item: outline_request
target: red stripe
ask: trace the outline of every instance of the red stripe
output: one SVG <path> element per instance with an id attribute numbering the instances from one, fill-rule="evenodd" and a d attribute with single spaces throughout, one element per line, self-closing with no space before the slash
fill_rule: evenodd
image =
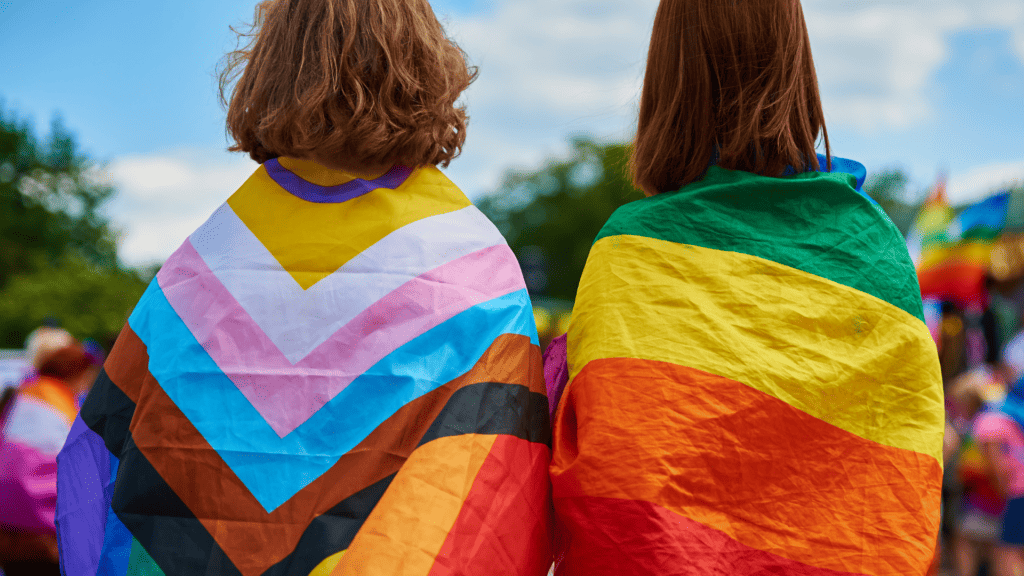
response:
<path id="1" fill-rule="evenodd" d="M 537 543 L 551 543 L 553 522 L 550 504 L 550 486 L 547 480 L 548 474 L 549 449 L 544 445 L 509 436 L 499 435 L 474 481 L 470 492 L 430 571 L 429 576 L 476 574 L 539 576 L 546 575 L 552 558 L 549 546 L 538 547 Z"/>
<path id="2" fill-rule="evenodd" d="M 984 291 L 984 279 L 988 267 L 979 264 L 960 262 L 945 262 L 937 266 L 919 272 L 919 281 L 922 293 L 926 297 L 941 297 L 954 299 L 962 304 L 966 304 L 981 296 Z"/>
<path id="3" fill-rule="evenodd" d="M 721 532 L 744 545 L 798 562 L 840 572 L 849 571 L 884 576 L 922 576 L 932 556 L 938 528 L 942 470 L 935 457 L 870 441 L 804 413 L 781 400 L 733 380 L 678 365 L 637 359 L 618 358 L 590 361 L 565 390 L 553 427 L 552 482 L 556 513 L 561 514 L 561 499 L 580 497 L 596 497 L 649 502 Z M 860 414 L 879 429 L 895 429 L 916 421 L 920 427 L 929 426 L 920 415 L 892 409 L 889 404 L 874 404 Z M 585 524 L 566 524 L 575 539 L 584 542 L 607 527 L 591 517 Z M 827 388 L 820 394 L 823 404 L 828 402 Z M 942 428 L 927 432 L 940 437 Z M 886 385 L 900 386 L 898 379 Z"/>
<path id="4" fill-rule="evenodd" d="M 722 532 L 706 526 L 651 503 L 642 501 L 580 496 L 557 499 L 558 533 L 564 540 L 557 543 L 561 556 L 556 559 L 555 576 L 651 576 L 742 576 L 751 575 L 824 576 L 849 576 L 855 574 L 814 567 L 747 546 L 734 540 Z"/>

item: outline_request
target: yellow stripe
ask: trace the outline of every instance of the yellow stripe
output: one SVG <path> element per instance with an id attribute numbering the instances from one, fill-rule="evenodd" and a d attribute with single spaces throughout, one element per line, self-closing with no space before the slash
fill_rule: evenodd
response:
<path id="1" fill-rule="evenodd" d="M 299 176 L 303 179 L 314 184 L 327 187 L 343 184 L 357 178 L 372 180 L 382 176 L 386 171 L 373 174 L 358 174 L 341 170 L 330 169 L 314 161 L 285 157 L 281 157 L 277 160 L 283 167 Z"/>
<path id="2" fill-rule="evenodd" d="M 340 562 L 346 551 L 342 551 L 327 558 L 316 567 L 308 576 L 329 576 L 331 573 Z"/>
<path id="3" fill-rule="evenodd" d="M 469 206 L 470 202 L 453 183 L 434 167 L 419 168 L 396 190 L 380 189 L 340 204 L 313 204 L 300 199 L 280 188 L 262 167 L 227 201 L 235 213 L 302 287 L 306 289 L 336 271 L 347 262 L 398 228 L 427 217 L 450 212 Z"/>
<path id="4" fill-rule="evenodd" d="M 925 270 L 939 265 L 947 261 L 951 261 L 976 264 L 980 266 L 988 266 L 991 259 L 992 241 L 970 241 L 959 245 L 928 249 L 923 251 L 918 270 Z"/>
<path id="5" fill-rule="evenodd" d="M 601 239 L 592 249 L 581 281 L 569 333 L 569 362 L 572 378 L 590 361 L 608 358 L 634 358 L 674 363 L 738 381 L 782 400 L 800 410 L 854 434 L 882 444 L 930 455 L 940 461 L 943 420 L 943 398 L 937 353 L 925 324 L 901 309 L 875 297 L 835 282 L 757 257 L 633 236 L 618 236 Z"/>
<path id="6" fill-rule="evenodd" d="M 363 576 L 422 575 L 428 574 L 458 516 L 476 477 L 496 439 L 495 435 L 466 434 L 434 440 L 416 449 L 400 470 L 394 480 L 356 536 L 333 575 L 359 574 Z"/>

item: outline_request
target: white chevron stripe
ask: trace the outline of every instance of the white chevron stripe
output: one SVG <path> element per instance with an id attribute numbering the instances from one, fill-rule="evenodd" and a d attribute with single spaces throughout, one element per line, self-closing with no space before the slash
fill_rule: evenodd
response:
<path id="1" fill-rule="evenodd" d="M 191 243 L 220 281 L 292 364 L 301 360 L 367 307 L 410 280 L 439 266 L 485 248 L 506 242 L 490 221 L 474 206 L 416 221 L 393 232 L 348 262 L 337 271 L 304 291 L 225 202 L 190 238 Z M 311 259 L 315 259 L 314 250 L 330 247 L 311 247 Z"/>

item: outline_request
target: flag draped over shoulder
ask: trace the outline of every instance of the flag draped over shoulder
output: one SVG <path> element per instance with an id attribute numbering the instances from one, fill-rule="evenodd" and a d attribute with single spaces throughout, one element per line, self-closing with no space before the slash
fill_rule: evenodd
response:
<path id="1" fill-rule="evenodd" d="M 943 401 L 937 353 L 924 321 L 916 276 L 902 237 L 880 209 L 855 189 L 857 178 L 845 173 L 808 173 L 773 179 L 711 166 L 702 182 L 622 206 L 609 220 L 593 245 L 578 291 L 567 341 L 569 380 L 554 415 L 552 473 L 556 519 L 556 574 L 754 575 L 765 574 L 908 576 L 924 574 L 933 558 L 939 522 Z"/>
<path id="2" fill-rule="evenodd" d="M 304 161 L 283 159 L 267 162 L 169 258 L 131 315 L 59 456 L 58 527 L 65 574 L 267 575 L 508 573 L 544 575 L 550 562 L 549 426 L 539 347 L 529 300 L 516 259 L 496 229 L 438 169 L 396 167 L 375 180 L 363 180 Z"/>

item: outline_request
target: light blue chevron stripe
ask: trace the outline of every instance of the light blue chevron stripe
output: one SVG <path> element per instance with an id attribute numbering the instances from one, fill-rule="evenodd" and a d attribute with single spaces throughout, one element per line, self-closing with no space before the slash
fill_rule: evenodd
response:
<path id="1" fill-rule="evenodd" d="M 364 373 L 297 429 L 281 439 L 229 379 L 219 369 L 172 308 L 156 282 L 152 282 L 129 319 L 129 324 L 148 349 L 150 372 L 185 415 L 269 513 L 320 476 L 402 406 L 464 374 L 478 362 L 495 338 L 503 334 L 526 335 L 536 344 L 537 335 L 528 293 L 523 290 L 472 307 L 405 344 Z"/>

